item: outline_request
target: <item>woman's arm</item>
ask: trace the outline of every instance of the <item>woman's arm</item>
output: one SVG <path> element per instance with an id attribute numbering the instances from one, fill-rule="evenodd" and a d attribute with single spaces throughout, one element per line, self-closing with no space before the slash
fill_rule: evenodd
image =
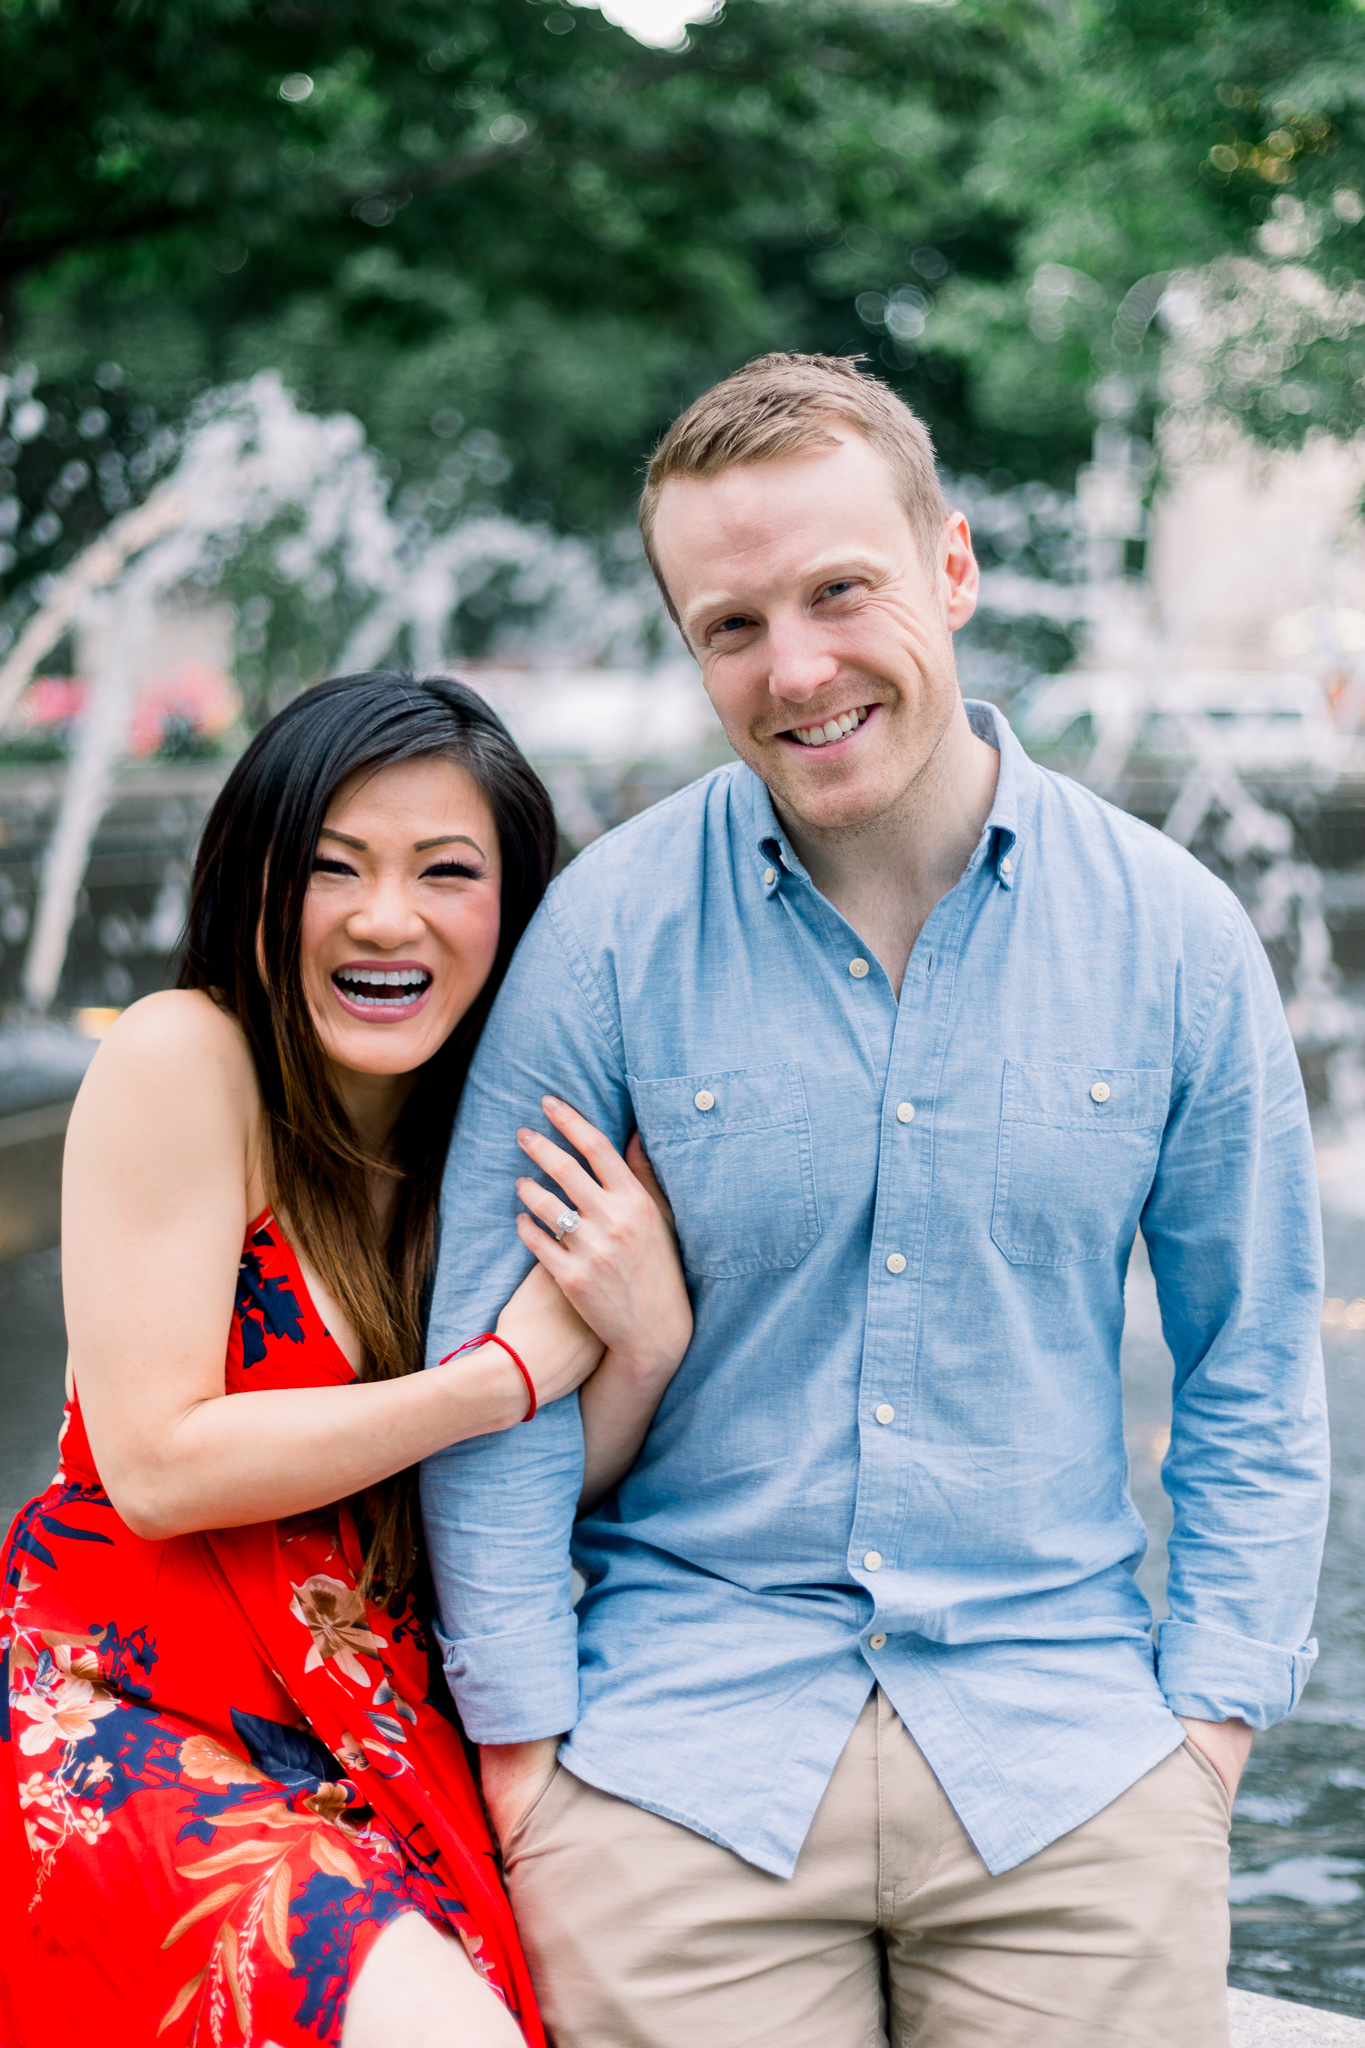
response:
<path id="1" fill-rule="evenodd" d="M 236 1024 L 202 995 L 180 990 L 147 999 L 122 1017 L 100 1047 L 71 1115 L 63 1175 L 63 1276 L 71 1363 L 96 1464 L 116 1509 L 136 1532 L 152 1538 L 293 1515 L 350 1495 L 450 1443 L 515 1425 L 526 1412 L 526 1388 L 501 1347 L 489 1345 L 434 1370 L 382 1383 L 225 1395 L 224 1363 L 247 1213 L 259 1108 L 250 1056 Z M 546 1276 L 533 1272 L 499 1319 L 499 1330 L 523 1357 L 545 1403 L 573 1390 L 603 1349 Z"/>
<path id="2" fill-rule="evenodd" d="M 524 1214 L 517 1223 L 521 1237 L 607 1347 L 602 1363 L 578 1391 L 584 1438 L 584 1475 L 577 1511 L 585 1514 L 624 1477 L 636 1460 L 657 1407 L 691 1340 L 692 1314 L 682 1272 L 671 1210 L 635 1132 L 623 1158 L 597 1130 L 569 1106 L 547 1096 L 543 1105 L 547 1116 L 592 1167 L 596 1182 L 567 1154 L 533 1131 L 518 1133 L 523 1150 L 564 1189 L 583 1221 L 568 1237 L 549 1236 Z M 530 1211 L 553 1229 L 565 1203 L 528 1178 L 518 1181 L 518 1193 Z"/>
<path id="3" fill-rule="evenodd" d="M 584 1438 L 584 1473 L 577 1511 L 579 1517 L 588 1513 L 627 1475 L 638 1457 L 650 1425 L 673 1373 L 642 1374 L 617 1353 L 607 1352 L 600 1366 L 578 1390 Z"/>

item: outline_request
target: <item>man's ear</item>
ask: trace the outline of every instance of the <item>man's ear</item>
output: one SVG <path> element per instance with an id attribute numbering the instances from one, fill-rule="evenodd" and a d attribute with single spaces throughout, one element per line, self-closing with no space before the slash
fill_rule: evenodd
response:
<path id="1" fill-rule="evenodd" d="M 951 514 L 945 523 L 939 542 L 938 563 L 945 603 L 945 621 L 951 633 L 966 625 L 973 615 L 978 602 L 980 578 L 979 567 L 972 547 L 969 526 L 965 515 L 959 511 Z"/>

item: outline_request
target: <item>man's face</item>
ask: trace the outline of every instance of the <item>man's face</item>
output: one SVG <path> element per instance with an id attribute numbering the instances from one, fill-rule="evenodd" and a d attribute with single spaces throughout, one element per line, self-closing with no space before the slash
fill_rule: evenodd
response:
<path id="1" fill-rule="evenodd" d="M 950 636 L 974 610 L 978 577 L 965 520 L 956 514 L 946 522 L 933 562 L 920 550 L 886 461 L 860 434 L 836 421 L 828 429 L 835 442 L 777 460 L 735 465 L 711 479 L 672 479 L 662 487 L 653 538 L 663 574 L 710 696 L 733 748 L 763 780 L 793 824 L 821 833 L 857 829 L 890 812 L 915 784 L 950 726 L 959 698 Z"/>

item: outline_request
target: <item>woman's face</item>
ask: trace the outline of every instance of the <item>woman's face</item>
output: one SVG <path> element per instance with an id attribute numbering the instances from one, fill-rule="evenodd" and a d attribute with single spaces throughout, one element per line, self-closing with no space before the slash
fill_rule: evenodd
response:
<path id="1" fill-rule="evenodd" d="M 480 993 L 496 957 L 500 925 L 500 850 L 489 803 L 465 769 L 443 758 L 423 758 L 353 774 L 335 792 L 319 837 L 302 921 L 302 970 L 305 991 L 324 1052 L 339 1069 L 374 1075 L 408 1074 L 433 1056 Z"/>

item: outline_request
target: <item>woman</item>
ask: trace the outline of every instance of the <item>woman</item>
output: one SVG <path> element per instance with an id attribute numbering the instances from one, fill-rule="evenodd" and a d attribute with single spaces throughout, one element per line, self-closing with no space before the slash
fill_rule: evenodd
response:
<path id="1" fill-rule="evenodd" d="M 546 1101 L 546 1115 L 594 1170 L 531 1130 L 522 1147 L 560 1191 L 525 1177 L 518 1230 L 537 1262 L 489 1333 L 428 1372 L 416 1371 L 443 1159 L 465 1070 L 509 957 L 550 876 L 555 824 L 545 791 L 487 706 L 459 683 L 375 675 L 336 680 L 303 695 L 259 734 L 227 781 L 202 837 L 179 987 L 131 1007 L 104 1040 L 73 1110 L 64 1165 L 63 1269 L 71 1364 L 57 1480 L 16 1518 L 4 1557 L 11 1739 L 0 1747 L 0 1960 L 13 2006 L 4 2048 L 38 2048 L 75 2016 L 125 2042 L 495 2048 L 544 2039 L 475 1788 L 432 1649 L 412 1483 L 416 1461 L 454 1440 L 511 1427 L 583 1383 L 587 1493 L 599 1495 L 628 1467 L 691 1331 L 673 1240 L 637 1143 L 631 1168 L 569 1107 Z"/>

